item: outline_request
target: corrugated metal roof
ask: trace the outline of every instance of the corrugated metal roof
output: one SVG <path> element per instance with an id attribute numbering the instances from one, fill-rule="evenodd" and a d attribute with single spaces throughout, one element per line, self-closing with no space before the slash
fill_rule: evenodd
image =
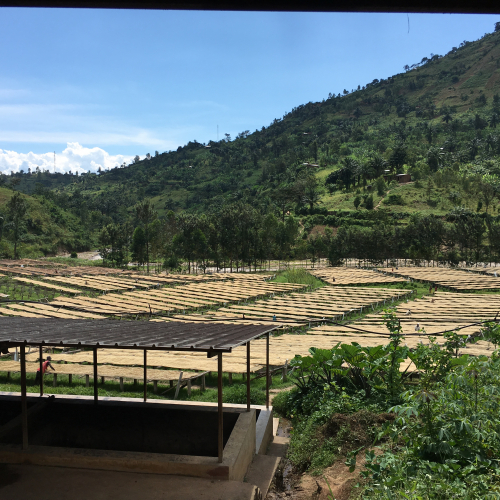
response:
<path id="1" fill-rule="evenodd" d="M 0 344 L 23 344 L 62 347 L 92 347 L 204 352 L 231 352 L 232 349 L 275 329 L 265 325 L 230 325 L 206 323 L 127 321 L 111 320 L 102 321 L 31 318 L 0 318 Z"/>

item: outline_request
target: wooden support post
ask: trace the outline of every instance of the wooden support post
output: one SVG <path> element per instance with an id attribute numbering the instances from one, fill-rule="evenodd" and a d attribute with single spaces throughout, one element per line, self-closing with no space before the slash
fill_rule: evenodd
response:
<path id="1" fill-rule="evenodd" d="M 158 382 L 157 380 L 153 380 L 153 390 L 154 394 L 157 394 L 158 388 Z"/>
<path id="2" fill-rule="evenodd" d="M 269 331 L 266 335 L 266 409 L 270 408 L 269 407 L 269 381 L 270 377 L 269 362 L 269 347 L 270 335 Z"/>
<path id="3" fill-rule="evenodd" d="M 40 387 L 40 396 L 43 396 L 44 389 L 43 388 L 43 382 L 44 384 L 43 375 L 43 349 L 42 345 L 40 345 L 39 350 L 39 369 L 40 377 L 39 381 Z"/>
<path id="4" fill-rule="evenodd" d="M 89 382 L 89 378 L 90 378 L 88 374 L 85 375 L 86 381 L 86 387 L 89 387 L 90 383 Z"/>
<path id="5" fill-rule="evenodd" d="M 28 430 L 27 407 L 27 399 L 26 376 L 26 356 L 25 345 L 21 344 L 20 348 L 21 374 L 21 399 L 22 431 L 22 449 L 25 450 L 28 448 Z"/>
<path id="6" fill-rule="evenodd" d="M 124 384 L 123 377 L 120 377 L 119 380 L 120 387 L 120 391 L 124 392 Z"/>
<path id="7" fill-rule="evenodd" d="M 170 380 L 169 382 L 169 386 L 172 387 L 173 387 L 173 380 Z"/>
<path id="8" fill-rule="evenodd" d="M 182 380 L 183 372 L 181 371 L 179 375 L 178 381 L 175 393 L 174 399 L 177 399 L 180 389 Z"/>
<path id="9" fill-rule="evenodd" d="M 53 373 L 53 387 L 57 387 L 57 373 Z"/>
<path id="10" fill-rule="evenodd" d="M 138 385 L 137 384 L 137 379 L 134 379 L 134 386 Z"/>
<path id="11" fill-rule="evenodd" d="M 72 383 L 72 374 L 69 374 L 68 377 L 68 381 L 71 386 Z"/>
<path id="12" fill-rule="evenodd" d="M 232 385 L 232 374 L 230 371 L 228 374 L 228 381 L 229 385 Z"/>
<path id="13" fill-rule="evenodd" d="M 97 356 L 97 348 L 96 346 L 93 350 L 93 371 L 94 399 L 94 404 L 98 404 L 98 377 Z"/>
<path id="14" fill-rule="evenodd" d="M 242 380 L 244 383 L 246 379 L 245 376 L 246 378 L 246 374 L 244 371 L 242 374 Z"/>
<path id="15" fill-rule="evenodd" d="M 187 392 L 189 398 L 191 395 L 191 385 L 192 383 L 190 378 L 187 383 Z"/>
<path id="16" fill-rule="evenodd" d="M 247 412 L 251 411 L 250 410 L 250 342 L 248 342 L 247 345 L 247 375 L 246 373 L 247 379 Z"/>
<path id="17" fill-rule="evenodd" d="M 204 373 L 201 377 L 201 391 L 205 391 L 206 387 L 205 375 Z"/>
<path id="18" fill-rule="evenodd" d="M 7 373 L 7 381 L 10 381 L 11 376 L 11 372 L 9 370 Z"/>
<path id="19" fill-rule="evenodd" d="M 223 367 L 222 362 L 222 353 L 218 353 L 218 462 L 222 464 L 223 458 L 223 395 L 222 372 Z"/>
<path id="20" fill-rule="evenodd" d="M 144 377 L 143 375 L 144 381 L 143 387 L 144 391 L 144 402 L 148 401 L 147 400 L 147 351 L 145 348 L 144 353 L 144 359 L 143 363 Z"/>
<path id="21" fill-rule="evenodd" d="M 283 382 L 285 382 L 287 381 L 288 365 L 288 358 L 285 362 L 285 364 L 282 370 L 282 378 Z"/>
<path id="22" fill-rule="evenodd" d="M 105 377 L 103 376 L 101 376 L 101 384 L 104 385 L 105 381 Z"/>

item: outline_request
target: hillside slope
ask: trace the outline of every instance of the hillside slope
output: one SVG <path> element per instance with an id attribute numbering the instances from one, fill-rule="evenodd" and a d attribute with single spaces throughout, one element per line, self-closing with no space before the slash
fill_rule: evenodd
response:
<path id="1" fill-rule="evenodd" d="M 162 218 L 168 211 L 205 213 L 235 202 L 248 205 L 264 214 L 272 210 L 282 219 L 289 213 L 305 218 L 312 214 L 333 214 L 341 210 L 340 219 L 332 216 L 324 223 L 338 228 L 348 211 L 365 226 L 372 226 L 378 218 L 371 211 L 384 212 L 405 223 L 413 213 L 433 214 L 442 217 L 458 205 L 476 212 L 495 212 L 500 185 L 500 138 L 497 127 L 500 123 L 500 30 L 473 42 L 465 41 L 442 56 L 432 54 L 419 62 L 405 67 L 402 73 L 366 84 L 342 95 L 330 95 L 322 101 L 300 105 L 268 126 L 254 132 L 244 131 L 235 138 L 202 144 L 195 141 L 170 152 L 156 153 L 145 160 L 98 174 L 73 175 L 42 172 L 2 177 L 3 183 L 19 182 L 17 188 L 57 207 L 81 220 L 80 229 L 89 235 L 109 223 L 136 225 L 134 205 L 148 197 Z M 415 183 L 400 186 L 383 174 L 410 173 Z M 304 218 L 303 226 L 308 227 L 312 224 Z"/>
<path id="2" fill-rule="evenodd" d="M 17 246 L 18 254 L 27 257 L 37 257 L 56 254 L 60 250 L 87 249 L 93 244 L 88 228 L 82 227 L 79 217 L 60 207 L 49 199 L 42 197 L 34 197 L 27 195 L 21 195 L 25 207 L 24 214 L 17 228 L 9 201 L 16 195 L 15 191 L 0 186 L 0 254 L 2 258 L 14 258 L 14 246 L 13 242 L 17 239 Z M 17 229 L 17 238 L 14 233 Z"/>
<path id="3" fill-rule="evenodd" d="M 145 197 L 152 197 L 160 210 L 195 208 L 222 197 L 257 199 L 263 198 L 283 183 L 292 183 L 303 170 L 317 170 L 302 163 L 317 164 L 328 172 L 338 167 L 346 157 L 353 155 L 364 159 L 375 153 L 381 154 L 391 167 L 399 171 L 404 163 L 413 168 L 428 160 L 430 149 L 444 147 L 445 153 L 454 153 L 441 160 L 446 164 L 453 160 L 463 163 L 486 157 L 496 156 L 498 151 L 492 151 L 493 141 L 485 142 L 488 135 L 496 132 L 496 121 L 490 128 L 491 117 L 498 108 L 498 96 L 500 89 L 500 31 L 473 42 L 465 42 L 444 56 L 424 57 L 420 63 L 408 71 L 380 81 L 376 80 L 347 95 L 332 96 L 321 102 L 304 104 L 260 130 L 250 134 L 246 131 L 229 143 L 223 140 L 205 145 L 193 141 L 173 152 L 163 153 L 124 168 L 117 168 L 99 175 L 61 176 L 60 183 L 68 183 L 63 189 L 70 193 L 78 189 L 99 200 L 103 193 L 128 206 Z M 33 191 L 38 176 L 34 175 L 32 180 L 26 175 L 20 188 Z M 482 140 L 475 154 L 470 154 L 470 141 L 478 137 Z M 407 148 L 402 153 L 398 147 L 402 142 Z"/>

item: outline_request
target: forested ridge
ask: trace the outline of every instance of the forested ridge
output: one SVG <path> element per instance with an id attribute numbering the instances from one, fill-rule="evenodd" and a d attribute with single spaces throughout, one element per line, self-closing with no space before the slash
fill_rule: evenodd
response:
<path id="1" fill-rule="evenodd" d="M 95 174 L 53 174 L 39 170 L 0 176 L 6 194 L 0 209 L 4 218 L 1 252 L 4 256 L 52 254 L 62 249 L 77 251 L 98 247 L 105 256 L 107 265 L 121 265 L 131 260 L 142 262 L 157 260 L 174 269 L 183 263 L 246 265 L 272 258 L 283 259 L 328 257 L 332 265 L 350 257 L 377 261 L 385 258 L 438 259 L 449 263 L 500 259 L 500 220 L 498 208 L 500 193 L 500 23 L 495 24 L 494 31 L 475 41 L 464 41 L 444 55 L 429 54 L 417 62 L 408 61 L 400 74 L 363 84 L 317 102 L 300 105 L 251 134 L 248 130 L 204 145 L 194 140 L 174 151 L 150 154 L 144 159 Z M 20 197 L 29 205 L 15 226 L 15 207 L 5 203 L 16 191 L 27 194 Z M 45 229 L 33 224 L 31 214 L 33 202 L 51 222 Z M 410 173 L 413 182 L 401 186 L 393 176 Z"/>

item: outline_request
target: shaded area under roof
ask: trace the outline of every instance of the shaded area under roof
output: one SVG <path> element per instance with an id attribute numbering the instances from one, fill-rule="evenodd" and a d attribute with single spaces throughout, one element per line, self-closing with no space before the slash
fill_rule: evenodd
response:
<path id="1" fill-rule="evenodd" d="M 233 349 L 277 328 L 263 325 L 229 325 L 205 323 L 128 321 L 112 320 L 99 321 L 93 320 L 75 320 L 32 318 L 0 318 L 0 346 L 25 344 L 61 347 L 91 347 L 110 348 L 205 352 L 229 352 Z"/>

